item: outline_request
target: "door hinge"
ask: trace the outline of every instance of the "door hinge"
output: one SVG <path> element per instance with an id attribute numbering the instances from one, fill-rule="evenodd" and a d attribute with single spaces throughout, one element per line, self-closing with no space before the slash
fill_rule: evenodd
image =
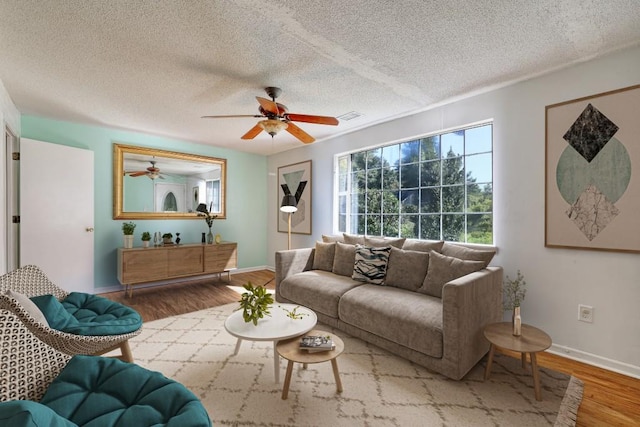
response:
<path id="1" fill-rule="evenodd" d="M 12 223 L 16 224 L 20 223 L 20 217 L 19 215 L 15 215 L 13 216 L 12 217 Z"/>
<path id="2" fill-rule="evenodd" d="M 18 160 L 19 162 L 20 158 L 20 152 L 13 152 L 12 155 L 12 159 L 14 160 Z"/>

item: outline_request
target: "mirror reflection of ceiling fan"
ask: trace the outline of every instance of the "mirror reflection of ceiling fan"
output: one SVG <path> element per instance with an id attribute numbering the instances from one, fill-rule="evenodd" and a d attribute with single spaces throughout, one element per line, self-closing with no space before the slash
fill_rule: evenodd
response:
<path id="1" fill-rule="evenodd" d="M 164 176 L 160 175 L 160 169 L 156 167 L 156 161 L 149 161 L 151 164 L 151 166 L 146 168 L 146 170 L 135 171 L 125 172 L 125 175 L 130 175 L 128 176 L 135 177 L 146 176 L 153 180 L 157 178 L 164 179 Z"/>
<path id="2" fill-rule="evenodd" d="M 259 115 L 222 115 L 204 116 L 201 118 L 242 118 L 247 117 L 262 118 L 266 119 L 260 121 L 240 138 L 248 140 L 254 138 L 264 130 L 273 137 L 280 131 L 285 130 L 304 143 L 311 143 L 315 141 L 313 137 L 292 122 L 305 122 L 309 123 L 335 126 L 339 124 L 338 120 L 333 117 L 301 114 L 289 113 L 286 106 L 275 101 L 281 92 L 281 89 L 276 87 L 268 87 L 264 89 L 271 100 L 260 97 L 255 97 L 259 103 Z"/>

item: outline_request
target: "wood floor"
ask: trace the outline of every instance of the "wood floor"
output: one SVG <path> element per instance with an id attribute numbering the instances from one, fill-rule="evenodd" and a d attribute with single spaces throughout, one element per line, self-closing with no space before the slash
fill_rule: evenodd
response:
<path id="1" fill-rule="evenodd" d="M 578 414 L 577 426 L 640 426 L 640 380 L 582 363 L 553 354 L 545 352 L 538 354 L 538 364 L 554 370 L 575 376 L 584 382 L 584 395 Z M 149 321 L 238 301 L 242 285 L 250 281 L 254 284 L 267 284 L 267 288 L 274 288 L 274 273 L 266 270 L 256 272 L 233 274 L 228 282 L 226 278 L 191 281 L 173 285 L 134 290 L 132 298 L 125 297 L 124 292 L 116 292 L 101 295 L 130 306 L 137 310 L 145 321 Z"/>

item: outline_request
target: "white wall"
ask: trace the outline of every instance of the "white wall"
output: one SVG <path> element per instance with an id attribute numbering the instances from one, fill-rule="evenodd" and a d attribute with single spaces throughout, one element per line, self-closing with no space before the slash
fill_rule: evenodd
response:
<path id="1" fill-rule="evenodd" d="M 1 80 L 0 82 L 0 133 L 1 137 L 0 162 L 2 174 L 0 172 L 0 242 L 3 242 L 0 246 L 0 274 L 6 273 L 7 269 L 7 259 L 6 255 L 7 245 L 7 220 L 6 167 L 7 155 L 6 157 L 5 129 L 7 128 L 16 136 L 20 136 L 20 114 L 11 99 Z"/>
<path id="2" fill-rule="evenodd" d="M 523 320 L 548 332 L 554 343 L 552 350 L 574 358 L 639 377 L 640 371 L 640 254 L 546 248 L 544 244 L 545 162 L 545 106 L 640 83 L 640 48 L 634 48 L 600 58 L 524 82 L 448 104 L 417 115 L 400 119 L 295 150 L 271 156 L 268 165 L 270 174 L 269 221 L 269 258 L 273 264 L 275 250 L 287 249 L 286 233 L 278 233 L 275 225 L 278 206 L 276 177 L 277 167 L 309 159 L 313 159 L 313 222 L 312 235 L 292 235 L 292 247 L 309 247 L 324 234 L 332 233 L 333 185 L 333 158 L 334 154 L 489 119 L 494 119 L 494 178 L 495 242 L 500 251 L 491 264 L 503 266 L 506 274 L 514 277 L 518 268 L 524 274 L 528 290 L 522 309 Z M 594 306 L 594 322 L 590 324 L 577 321 L 578 303 Z"/>

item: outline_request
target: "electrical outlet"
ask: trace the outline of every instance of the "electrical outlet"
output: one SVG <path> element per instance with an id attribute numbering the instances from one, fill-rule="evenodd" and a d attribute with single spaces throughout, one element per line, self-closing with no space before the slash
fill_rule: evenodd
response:
<path id="1" fill-rule="evenodd" d="M 579 309 L 578 320 L 589 323 L 593 323 L 593 308 L 594 307 L 581 304 L 579 304 Z"/>

